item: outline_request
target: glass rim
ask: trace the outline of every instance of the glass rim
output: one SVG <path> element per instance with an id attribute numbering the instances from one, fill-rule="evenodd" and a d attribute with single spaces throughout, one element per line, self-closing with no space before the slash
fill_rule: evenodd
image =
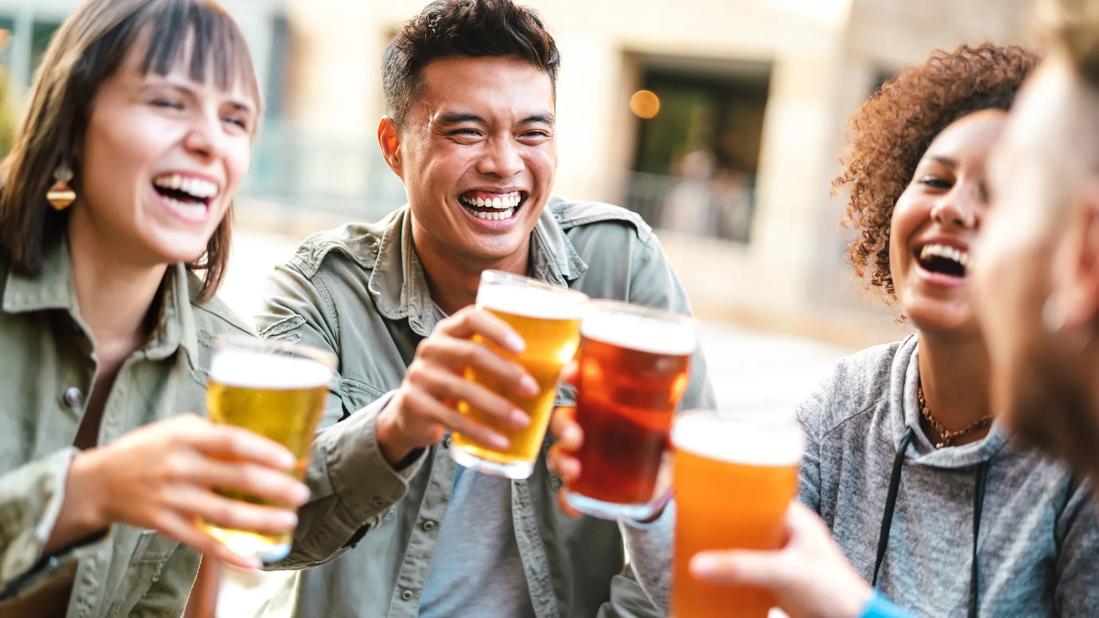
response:
<path id="1" fill-rule="evenodd" d="M 327 351 L 311 345 L 275 339 L 268 339 L 238 334 L 218 335 L 213 338 L 213 351 L 214 355 L 229 349 L 244 349 L 261 353 L 269 353 L 289 355 L 307 359 L 317 362 L 333 373 L 337 365 L 337 359 L 335 355 Z"/>
<path id="2" fill-rule="evenodd" d="M 699 456 L 728 462 L 749 465 L 788 465 L 801 463 L 807 436 L 794 414 L 777 414 L 760 411 L 726 411 L 711 409 L 687 409 L 675 415 L 668 440 L 676 450 L 684 450 Z M 768 447 L 775 447 L 791 451 L 786 457 L 777 457 L 773 451 L 761 457 L 757 455 Z M 684 437 L 685 428 L 694 423 L 706 423 L 708 431 L 693 430 L 689 438 Z M 750 462 L 738 454 L 736 450 L 751 450 L 755 456 Z M 723 431 L 718 435 L 714 432 L 715 426 L 731 430 L 732 440 Z M 697 443 L 708 440 L 704 448 Z"/>
<path id="3" fill-rule="evenodd" d="M 589 301 L 586 313 L 624 313 L 658 320 L 673 323 L 697 327 L 698 321 L 694 316 L 673 311 L 668 309 L 612 299 L 593 299 Z"/>
<path id="4" fill-rule="evenodd" d="M 579 302 L 590 302 L 588 295 L 580 291 L 564 286 L 556 285 L 530 277 L 500 270 L 488 269 L 482 271 L 480 278 L 479 285 L 508 285 L 518 287 L 530 287 L 561 295 L 574 297 Z"/>
<path id="5" fill-rule="evenodd" d="M 583 337 L 639 352 L 654 354 L 679 355 L 693 355 L 699 348 L 698 322 L 693 316 L 674 312 L 666 309 L 611 299 L 598 299 L 587 302 L 581 317 L 581 333 Z M 641 322 L 632 324 L 625 331 L 622 320 L 627 318 Z M 651 341 L 654 336 L 660 343 L 656 344 Z M 634 330 L 645 331 L 634 334 Z"/>

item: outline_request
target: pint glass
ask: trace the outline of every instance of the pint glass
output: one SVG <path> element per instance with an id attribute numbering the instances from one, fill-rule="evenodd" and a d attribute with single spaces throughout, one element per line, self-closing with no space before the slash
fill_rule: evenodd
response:
<path id="1" fill-rule="evenodd" d="M 207 390 L 207 407 L 210 420 L 215 423 L 239 426 L 285 446 L 298 459 L 293 475 L 300 480 L 304 478 L 315 430 L 322 414 L 336 361 L 330 354 L 310 347 L 274 341 L 229 337 L 217 339 Z M 273 535 L 227 529 L 205 524 L 206 531 L 240 555 L 256 555 L 265 562 L 279 561 L 290 552 L 291 534 Z M 228 497 L 258 504 L 266 504 L 255 497 L 220 491 Z"/>
<path id="2" fill-rule="evenodd" d="M 576 419 L 586 437 L 577 456 L 581 464 L 581 476 L 568 486 L 567 500 L 576 510 L 600 517 L 644 519 L 651 516 L 658 498 L 657 483 L 675 410 L 688 384 L 690 357 L 696 346 L 694 323 L 689 317 L 650 308 L 613 301 L 593 301 L 582 320 Z"/>
<path id="3" fill-rule="evenodd" d="M 460 465 L 486 473 L 516 479 L 528 478 L 539 453 L 554 404 L 558 381 L 563 367 L 574 357 L 578 343 L 580 319 L 587 297 L 582 293 L 505 272 L 488 270 L 483 272 L 477 295 L 477 305 L 509 324 L 525 341 L 525 350 L 518 355 L 512 354 L 476 335 L 474 340 L 488 347 L 501 356 L 521 364 L 539 385 L 539 393 L 531 398 L 519 397 L 511 384 L 504 384 L 469 367 L 465 372 L 465 377 L 508 399 L 532 418 L 527 429 L 516 431 L 504 427 L 466 402 L 458 402 L 458 410 L 477 422 L 490 427 L 509 438 L 511 445 L 507 450 L 494 450 L 474 443 L 458 432 L 454 433 L 450 456 Z"/>
<path id="4" fill-rule="evenodd" d="M 674 549 L 672 615 L 676 618 L 706 618 L 711 617 L 766 618 L 775 601 L 770 594 L 760 589 L 744 586 L 721 586 L 695 581 L 687 571 L 690 558 L 702 550 L 747 549 L 779 549 L 783 542 L 783 522 L 786 511 L 797 490 L 799 465 L 803 448 L 803 433 L 793 421 L 779 421 L 751 415 L 720 415 L 715 412 L 691 412 L 681 414 L 675 422 L 671 436 L 675 451 L 674 477 L 677 506 L 677 516 Z"/>

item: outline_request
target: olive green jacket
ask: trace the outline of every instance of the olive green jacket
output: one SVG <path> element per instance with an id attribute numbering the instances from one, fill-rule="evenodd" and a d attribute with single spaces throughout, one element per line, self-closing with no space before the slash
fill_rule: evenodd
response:
<path id="1" fill-rule="evenodd" d="M 341 362 L 326 412 L 326 428 L 319 433 L 309 474 L 313 498 L 302 510 L 292 553 L 279 568 L 315 567 L 301 574 L 295 611 L 301 616 L 415 617 L 453 484 L 454 464 L 446 452 L 448 441 L 428 449 L 413 464 L 397 473 L 382 457 L 375 438 L 375 418 L 398 386 L 418 344 L 443 316 L 431 298 L 411 237 L 411 219 L 407 205 L 375 224 L 352 224 L 306 239 L 290 262 L 275 271 L 273 292 L 257 325 L 261 336 L 306 343 L 335 353 Z M 533 607 L 538 618 L 652 615 L 656 612 L 625 567 L 622 541 L 616 524 L 592 518 L 571 519 L 558 512 L 554 498 L 561 485 L 540 459 L 530 479 L 512 482 L 511 502 L 514 530 Z M 532 277 L 582 291 L 594 298 L 614 298 L 688 313 L 688 302 L 651 229 L 636 214 L 607 204 L 570 202 L 554 198 L 549 203 L 532 233 L 529 270 Z M 712 406 L 713 400 L 701 355 L 696 353 L 684 407 Z"/>
<path id="2" fill-rule="evenodd" d="M 121 525 L 112 526 L 107 533 L 46 557 L 42 551 L 63 502 L 66 473 L 76 450 L 72 448 L 97 371 L 94 341 L 78 310 L 67 246 L 63 243 L 47 254 L 41 273 L 31 278 L 10 271 L 8 263 L 0 258 L 0 478 L 0 616 L 5 615 L 4 604 L 24 601 L 42 586 L 76 571 L 67 613 L 71 617 L 138 615 L 180 616 L 199 565 L 200 554 L 154 532 Z M 212 336 L 225 332 L 246 333 L 247 328 L 217 301 L 197 305 L 198 282 L 181 264 L 169 267 L 159 293 L 160 316 L 149 341 L 122 364 L 104 409 L 97 444 L 109 443 L 134 428 L 184 412 L 204 413 L 204 395 Z"/>

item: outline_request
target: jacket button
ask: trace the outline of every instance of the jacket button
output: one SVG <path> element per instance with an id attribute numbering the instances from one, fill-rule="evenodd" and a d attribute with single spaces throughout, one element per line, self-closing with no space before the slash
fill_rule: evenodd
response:
<path id="1" fill-rule="evenodd" d="M 411 600 L 414 596 L 412 591 L 405 589 L 401 594 L 401 598 L 406 601 Z"/>
<path id="2" fill-rule="evenodd" d="M 425 520 L 422 524 L 422 529 L 426 531 L 432 531 L 436 526 L 436 522 L 432 520 Z"/>
<path id="3" fill-rule="evenodd" d="M 79 408 L 83 406 L 84 400 L 84 396 L 81 390 L 74 386 L 69 386 L 64 392 L 62 397 L 65 404 L 72 408 Z"/>

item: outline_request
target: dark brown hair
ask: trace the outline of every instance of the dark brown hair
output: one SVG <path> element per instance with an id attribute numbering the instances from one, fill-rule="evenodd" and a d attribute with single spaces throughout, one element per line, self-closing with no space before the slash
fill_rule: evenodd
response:
<path id="1" fill-rule="evenodd" d="M 1022 83 L 1037 62 L 1034 54 L 1018 46 L 1000 46 L 986 43 L 976 46 L 962 45 L 952 52 L 934 51 L 926 63 L 903 71 L 888 81 L 858 108 L 850 122 L 851 143 L 849 151 L 842 160 L 845 169 L 833 182 L 834 192 L 846 191 L 849 197 L 843 224 L 856 232 L 845 253 L 857 277 L 864 278 L 869 286 L 879 288 L 891 302 L 896 299 L 889 261 L 890 226 L 894 205 L 909 183 L 921 158 L 935 137 L 957 119 L 983 109 L 1009 109 Z"/>
<path id="2" fill-rule="evenodd" d="M 420 14 L 405 24 L 386 48 L 383 60 L 383 84 L 386 112 L 398 125 L 402 125 L 417 94 L 422 70 L 432 61 L 452 57 L 487 57 L 512 56 L 526 61 L 546 72 L 555 84 L 560 62 L 560 56 L 554 40 L 535 13 L 508 0 L 439 0 L 426 6 Z"/>
<path id="3" fill-rule="evenodd" d="M 186 61 L 190 78 L 200 82 L 210 77 L 223 90 L 239 84 L 260 104 L 258 86 L 247 45 L 233 19 L 213 0 L 89 0 L 65 21 L 54 36 L 36 78 L 25 117 L 0 174 L 0 249 L 16 271 L 33 276 L 39 272 L 45 252 L 65 235 L 68 211 L 54 211 L 44 199 L 55 169 L 64 164 L 70 166 L 76 175 L 71 183 L 79 195 L 82 168 L 79 155 L 94 100 L 101 83 L 117 71 L 140 37 L 147 40 L 140 67 L 142 73 L 168 74 L 178 62 Z M 206 252 L 187 268 L 206 272 L 199 300 L 211 298 L 222 280 L 228 260 L 231 208 L 207 243 Z"/>

